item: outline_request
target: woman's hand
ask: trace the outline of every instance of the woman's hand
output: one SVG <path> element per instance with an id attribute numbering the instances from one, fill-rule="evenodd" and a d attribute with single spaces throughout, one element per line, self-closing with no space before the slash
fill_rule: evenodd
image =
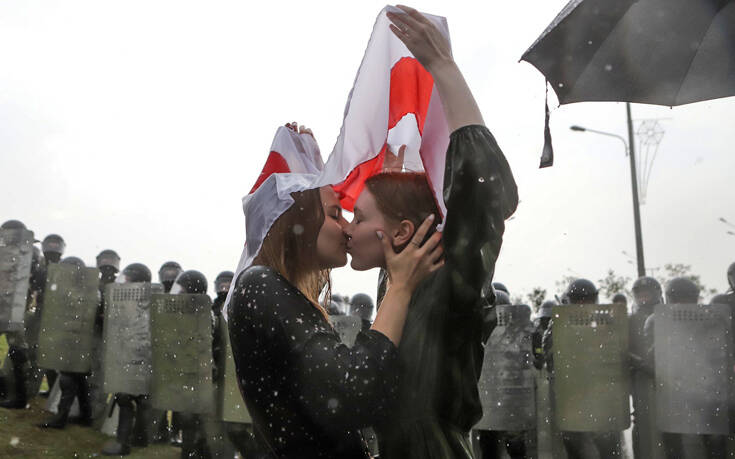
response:
<path id="1" fill-rule="evenodd" d="M 450 45 L 447 38 L 437 29 L 433 23 L 417 10 L 407 6 L 397 5 L 404 13 L 387 12 L 387 17 L 394 23 L 389 26 L 393 33 L 399 38 L 422 65 L 430 72 L 439 65 L 453 62 Z"/>
<path id="2" fill-rule="evenodd" d="M 297 122 L 295 121 L 291 123 L 288 123 L 284 126 L 295 132 L 299 134 L 307 134 L 314 138 L 314 134 L 313 134 L 312 130 L 303 125 L 299 126 Z"/>
<path id="3" fill-rule="evenodd" d="M 442 258 L 443 248 L 440 243 L 441 233 L 435 233 L 421 246 L 422 241 L 434 223 L 434 216 L 430 215 L 420 226 L 409 244 L 399 253 L 395 253 L 386 235 L 380 232 L 376 233 L 383 246 L 389 279 L 389 285 L 381 304 L 374 322 L 371 328 L 385 335 L 396 347 L 400 344 L 409 304 L 414 290 L 423 279 L 443 266 L 444 262 Z"/>
<path id="4" fill-rule="evenodd" d="M 383 172 L 401 172 L 403 169 L 404 160 L 405 156 L 406 145 L 401 146 L 398 151 L 398 155 L 394 155 L 386 145 L 385 159 L 383 165 Z"/>
<path id="5" fill-rule="evenodd" d="M 431 21 L 414 9 L 406 6 L 398 6 L 404 13 L 387 13 L 388 18 L 394 23 L 390 25 L 391 30 L 405 45 L 421 64 L 433 77 L 435 86 L 440 96 L 450 133 L 466 125 L 484 125 L 483 118 L 468 86 L 452 57 L 449 42 L 434 25 Z"/>
<path id="6" fill-rule="evenodd" d="M 381 241 L 386 259 L 386 268 L 389 277 L 390 287 L 406 288 L 411 293 L 425 277 L 441 268 L 445 264 L 442 257 L 443 248 L 440 242 L 442 233 L 436 232 L 422 246 L 421 244 L 429 230 L 434 223 L 434 215 L 429 215 L 415 233 L 412 239 L 400 253 L 396 253 L 387 237 L 381 231 L 376 234 Z"/>

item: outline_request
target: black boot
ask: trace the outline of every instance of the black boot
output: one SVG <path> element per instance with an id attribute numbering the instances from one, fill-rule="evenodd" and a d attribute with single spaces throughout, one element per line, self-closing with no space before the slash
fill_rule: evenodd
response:
<path id="1" fill-rule="evenodd" d="M 101 451 L 101 455 L 126 455 L 130 454 L 130 437 L 134 420 L 133 418 L 134 414 L 131 396 L 126 394 L 118 394 L 117 397 L 119 408 L 119 418 L 116 438 L 107 442 L 103 447 Z"/>
<path id="2" fill-rule="evenodd" d="M 92 426 L 92 410 L 90 398 L 91 397 L 88 379 L 89 374 L 78 374 L 74 374 L 77 384 L 77 397 L 79 404 L 79 416 L 70 418 L 68 422 L 83 426 Z"/>
<path id="3" fill-rule="evenodd" d="M 16 346 L 11 346 L 9 350 L 9 357 L 14 379 L 15 393 L 15 397 L 4 401 L 0 403 L 0 407 L 12 409 L 23 409 L 27 406 L 26 380 L 25 365 L 27 362 L 27 355 L 26 350 Z"/>
<path id="4" fill-rule="evenodd" d="M 151 426 L 151 407 L 146 396 L 139 396 L 136 400 L 136 408 L 135 419 L 132 438 L 132 445 L 138 447 L 147 447 L 149 442 L 149 430 Z"/>
<path id="5" fill-rule="evenodd" d="M 61 391 L 61 395 L 57 410 L 57 414 L 40 424 L 39 427 L 44 428 L 48 428 L 61 429 L 65 428 L 71 408 L 79 390 L 77 382 L 76 374 L 73 373 L 61 372 L 59 378 L 59 386 Z"/>

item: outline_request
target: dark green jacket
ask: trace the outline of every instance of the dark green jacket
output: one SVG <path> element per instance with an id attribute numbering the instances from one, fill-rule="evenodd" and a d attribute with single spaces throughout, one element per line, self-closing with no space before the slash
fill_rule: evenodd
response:
<path id="1" fill-rule="evenodd" d="M 494 300 L 483 295 L 483 288 L 493 277 L 495 264 L 501 247 L 505 220 L 515 211 L 518 201 L 516 185 L 507 161 L 488 129 L 483 126 L 472 125 L 460 128 L 451 134 L 447 153 L 444 183 L 444 198 L 447 209 L 442 239 L 446 256 L 445 266 L 421 283 L 412 296 L 399 351 L 400 378 L 397 402 L 387 413 L 388 421 L 379 427 L 380 458 L 447 458 L 472 457 L 468 431 L 483 416 L 477 386 L 483 364 L 483 307 Z"/>

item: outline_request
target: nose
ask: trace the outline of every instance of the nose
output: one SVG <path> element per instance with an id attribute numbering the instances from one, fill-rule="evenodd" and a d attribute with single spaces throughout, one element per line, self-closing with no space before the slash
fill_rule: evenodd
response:
<path id="1" fill-rule="evenodd" d="M 343 220 L 342 230 L 346 238 L 349 239 L 352 237 L 352 222 L 347 222 L 344 218 Z"/>

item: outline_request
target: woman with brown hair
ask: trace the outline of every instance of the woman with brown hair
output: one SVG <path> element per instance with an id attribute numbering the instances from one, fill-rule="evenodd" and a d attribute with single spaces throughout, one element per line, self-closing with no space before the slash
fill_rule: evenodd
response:
<path id="1" fill-rule="evenodd" d="M 446 264 L 423 281 L 413 292 L 398 353 L 400 380 L 396 402 L 387 409 L 391 413 L 377 426 L 381 458 L 450 458 L 473 457 L 468 433 L 483 415 L 477 387 L 483 361 L 483 305 L 494 302 L 490 285 L 501 246 L 505 220 L 514 212 L 518 201 L 516 185 L 506 159 L 484 123 L 474 98 L 452 57 L 447 40 L 426 17 L 412 8 L 399 6 L 403 13 L 388 13 L 392 30 L 431 75 L 440 97 L 451 134 L 446 156 L 443 195 L 447 210 L 442 236 Z M 368 179 L 354 206 L 355 217 L 346 230 L 352 269 L 363 270 L 386 267 L 385 251 L 369 235 L 381 230 L 396 252 L 409 251 L 419 235 L 416 230 L 427 215 L 439 212 L 425 173 L 384 172 Z M 385 304 L 381 294 L 387 279 L 382 275 L 378 301 L 380 311 Z M 388 275 L 388 285 L 394 280 Z"/>
<path id="2" fill-rule="evenodd" d="M 271 226 L 252 265 L 238 276 L 228 308 L 229 330 L 239 385 L 263 447 L 276 457 L 369 457 L 358 428 L 376 423 L 395 394 L 397 385 L 396 348 L 400 342 L 409 299 L 419 281 L 442 266 L 439 235 L 432 236 L 422 247 L 419 243 L 431 227 L 432 218 L 427 218 L 418 231 L 412 248 L 398 255 L 393 252 L 386 238 L 382 239 L 388 271 L 393 282 L 383 298 L 383 306 L 370 330 L 359 333 L 355 344 L 351 349 L 342 344 L 327 320 L 325 309 L 319 302 L 320 293 L 326 289 L 328 303 L 329 269 L 346 264 L 346 238 L 342 230 L 346 223 L 336 194 L 329 186 L 292 193 L 293 203 Z M 380 243 L 381 233 L 375 231 L 372 237 Z"/>

